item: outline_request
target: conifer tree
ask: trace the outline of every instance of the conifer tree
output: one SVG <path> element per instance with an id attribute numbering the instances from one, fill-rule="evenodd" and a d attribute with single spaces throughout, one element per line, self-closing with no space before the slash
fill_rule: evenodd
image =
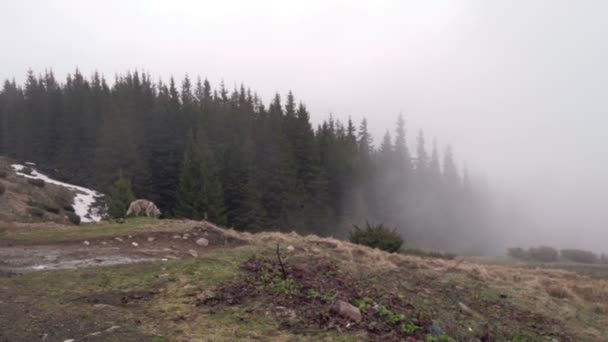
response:
<path id="1" fill-rule="evenodd" d="M 108 213 L 111 217 L 118 218 L 122 218 L 126 216 L 126 212 L 131 202 L 135 200 L 135 197 L 133 193 L 131 182 L 125 177 L 120 172 L 119 176 L 114 183 L 113 183 L 109 193 L 106 197 L 106 202 L 108 209 Z"/>
<path id="2" fill-rule="evenodd" d="M 223 198 L 223 192 L 215 166 L 214 156 L 209 148 L 207 140 L 202 129 L 195 132 L 191 133 L 188 145 L 183 159 L 177 192 L 176 201 L 175 214 L 180 217 L 184 217 L 194 219 L 208 219 L 219 224 L 225 224 L 226 222 Z"/>

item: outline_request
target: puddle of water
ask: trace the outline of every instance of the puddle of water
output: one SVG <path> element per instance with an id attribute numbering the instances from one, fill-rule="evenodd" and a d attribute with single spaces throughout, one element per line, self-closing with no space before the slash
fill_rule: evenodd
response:
<path id="1" fill-rule="evenodd" d="M 151 258 L 133 257 L 117 255 L 113 256 L 102 256 L 91 258 L 67 260 L 54 263 L 49 263 L 13 268 L 7 268 L 8 272 L 24 273 L 41 271 L 62 270 L 76 269 L 99 266 L 106 266 L 137 263 L 142 262 L 158 261 L 160 258 Z"/>

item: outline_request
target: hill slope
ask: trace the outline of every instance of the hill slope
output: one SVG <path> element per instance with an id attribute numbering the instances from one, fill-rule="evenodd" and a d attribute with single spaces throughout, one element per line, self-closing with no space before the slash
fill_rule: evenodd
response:
<path id="1" fill-rule="evenodd" d="M 608 333 L 608 288 L 606 280 L 595 280 L 572 272 L 472 264 L 462 261 L 447 261 L 386 253 L 332 239 L 276 233 L 247 234 L 218 228 L 207 222 L 139 219 L 123 224 L 94 224 L 81 227 L 42 224 L 0 226 L 0 294 L 0 341 L 28 341 L 32 340 L 63 341 L 70 339 L 93 341 L 232 341 L 237 340 L 422 341 L 603 341 Z M 362 316 L 360 323 L 337 313 L 332 308 L 338 299 L 356 306 Z M 87 258 L 93 261 L 58 271 L 34 272 L 36 263 L 64 265 Z M 80 267 L 106 263 L 108 255 L 129 256 L 128 264 L 103 267 Z M 29 258 L 22 258 L 26 250 L 32 251 Z"/>
<path id="2" fill-rule="evenodd" d="M 49 221 L 67 224 L 71 223 L 67 216 L 74 214 L 84 222 L 98 221 L 102 218 L 92 209 L 95 200 L 102 195 L 88 189 L 57 181 L 37 172 L 32 166 L 18 164 L 13 160 L 0 156 L 0 222 L 45 222 Z"/>

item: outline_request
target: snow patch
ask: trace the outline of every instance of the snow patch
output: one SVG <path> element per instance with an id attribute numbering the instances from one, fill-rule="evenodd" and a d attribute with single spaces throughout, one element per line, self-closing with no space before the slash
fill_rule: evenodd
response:
<path id="1" fill-rule="evenodd" d="M 11 167 L 16 171 L 17 175 L 32 179 L 40 179 L 46 182 L 64 187 L 68 189 L 76 191 L 76 195 L 74 199 L 73 205 L 76 215 L 80 216 L 82 222 L 98 222 L 102 219 L 101 214 L 98 209 L 93 206 L 97 199 L 103 197 L 103 194 L 90 189 L 66 183 L 55 180 L 33 169 L 32 170 L 31 174 L 26 174 L 21 172 L 26 166 L 19 164 L 12 164 Z M 25 163 L 29 165 L 33 163 Z"/>

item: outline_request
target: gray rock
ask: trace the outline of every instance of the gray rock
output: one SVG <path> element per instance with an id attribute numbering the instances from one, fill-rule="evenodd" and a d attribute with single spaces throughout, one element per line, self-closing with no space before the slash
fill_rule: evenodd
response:
<path id="1" fill-rule="evenodd" d="M 209 245 L 209 241 L 205 238 L 200 238 L 196 240 L 196 244 L 200 246 L 203 246 L 204 247 Z"/>
<path id="2" fill-rule="evenodd" d="M 188 251 L 188 252 L 191 256 L 196 257 L 198 257 L 198 253 L 195 250 L 191 249 L 189 250 Z"/>
<path id="3" fill-rule="evenodd" d="M 147 240 L 148 242 L 152 242 L 156 239 L 153 237 L 148 237 Z"/>
<path id="4" fill-rule="evenodd" d="M 343 317 L 348 318 L 358 323 L 361 322 L 362 318 L 360 310 L 356 307 L 346 302 L 341 300 L 337 300 L 332 307 L 332 311 L 338 314 Z"/>
<path id="5" fill-rule="evenodd" d="M 86 240 L 83 242 L 84 245 L 89 246 L 90 244 L 90 242 Z"/>
<path id="6" fill-rule="evenodd" d="M 132 242 L 132 244 L 134 247 L 138 247 L 140 245 L 136 242 Z"/>

